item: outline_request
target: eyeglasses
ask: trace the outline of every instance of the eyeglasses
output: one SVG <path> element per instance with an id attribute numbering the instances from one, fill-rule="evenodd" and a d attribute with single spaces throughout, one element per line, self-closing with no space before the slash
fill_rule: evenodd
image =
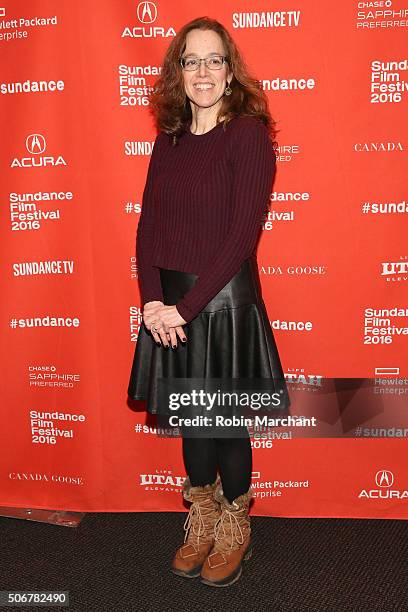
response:
<path id="1" fill-rule="evenodd" d="M 218 70 L 222 68 L 224 63 L 227 62 L 227 56 L 215 55 L 207 58 L 198 58 L 192 57 L 184 58 L 180 58 L 179 62 L 184 70 L 190 71 L 197 70 L 199 67 L 201 62 L 204 61 L 207 68 L 214 70 Z"/>

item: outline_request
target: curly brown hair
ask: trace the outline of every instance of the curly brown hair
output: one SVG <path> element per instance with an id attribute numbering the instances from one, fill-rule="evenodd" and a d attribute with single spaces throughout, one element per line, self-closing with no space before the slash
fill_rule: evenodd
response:
<path id="1" fill-rule="evenodd" d="M 250 74 L 241 54 L 236 44 L 224 26 L 216 20 L 205 16 L 194 19 L 184 25 L 173 39 L 166 52 L 158 79 L 154 82 L 152 91 L 147 94 L 150 104 L 150 111 L 153 115 L 158 130 L 163 131 L 172 136 L 173 145 L 177 144 L 178 138 L 186 128 L 186 124 L 192 117 L 190 104 L 185 91 L 182 70 L 179 60 L 185 50 L 187 33 L 194 29 L 212 30 L 219 34 L 223 43 L 228 63 L 233 75 L 230 85 L 232 89 L 232 95 L 224 96 L 217 117 L 217 124 L 223 116 L 224 131 L 228 122 L 235 116 L 251 116 L 257 118 L 265 124 L 273 144 L 277 146 L 275 124 L 268 107 L 268 99 L 258 80 Z"/>

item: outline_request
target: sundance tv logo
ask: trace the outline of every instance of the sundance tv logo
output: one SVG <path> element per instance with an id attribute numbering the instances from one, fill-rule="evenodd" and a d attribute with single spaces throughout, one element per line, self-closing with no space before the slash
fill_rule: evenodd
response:
<path id="1" fill-rule="evenodd" d="M 375 476 L 375 483 L 377 488 L 371 489 L 364 489 L 359 493 L 358 497 L 368 499 L 397 499 L 404 500 L 408 498 L 408 490 L 405 490 L 392 488 L 394 483 L 394 476 L 392 472 L 388 470 L 379 470 Z"/>
<path id="2" fill-rule="evenodd" d="M 66 166 L 68 165 L 62 156 L 43 155 L 46 149 L 46 142 L 45 137 L 41 134 L 30 134 L 26 139 L 25 143 L 26 149 L 30 156 L 24 157 L 15 157 L 11 163 L 11 167 L 18 167 L 22 168 L 27 167 L 36 167 L 57 166 L 61 165 Z"/>

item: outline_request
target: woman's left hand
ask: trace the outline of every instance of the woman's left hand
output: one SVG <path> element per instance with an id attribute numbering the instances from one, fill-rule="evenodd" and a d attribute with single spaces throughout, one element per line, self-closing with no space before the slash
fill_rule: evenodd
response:
<path id="1" fill-rule="evenodd" d="M 176 305 L 164 305 L 159 307 L 157 311 L 158 316 L 164 327 L 174 327 L 187 324 L 186 322 L 181 316 L 177 310 Z"/>

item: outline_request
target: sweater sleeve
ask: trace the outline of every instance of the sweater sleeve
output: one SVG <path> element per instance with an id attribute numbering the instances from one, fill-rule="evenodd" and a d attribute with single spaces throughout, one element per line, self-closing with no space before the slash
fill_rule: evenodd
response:
<path id="1" fill-rule="evenodd" d="M 142 203 L 142 208 L 137 229 L 136 242 L 136 258 L 141 299 L 143 305 L 148 302 L 156 300 L 163 301 L 163 297 L 159 271 L 157 267 L 152 266 L 152 259 L 154 232 L 154 205 L 153 188 L 155 179 L 157 175 L 158 161 L 160 157 L 160 145 L 165 134 L 161 131 L 157 136 L 154 143 L 149 163 L 147 177 L 143 194 Z"/>
<path id="2" fill-rule="evenodd" d="M 265 125 L 257 120 L 250 118 L 239 126 L 232 148 L 231 159 L 233 176 L 232 181 L 232 217 L 228 234 L 222 246 L 211 259 L 197 279 L 195 284 L 176 305 L 177 310 L 188 324 L 205 306 L 232 278 L 239 270 L 244 260 L 253 254 L 261 228 L 263 217 L 267 209 L 276 168 L 276 158 L 273 146 Z"/>

